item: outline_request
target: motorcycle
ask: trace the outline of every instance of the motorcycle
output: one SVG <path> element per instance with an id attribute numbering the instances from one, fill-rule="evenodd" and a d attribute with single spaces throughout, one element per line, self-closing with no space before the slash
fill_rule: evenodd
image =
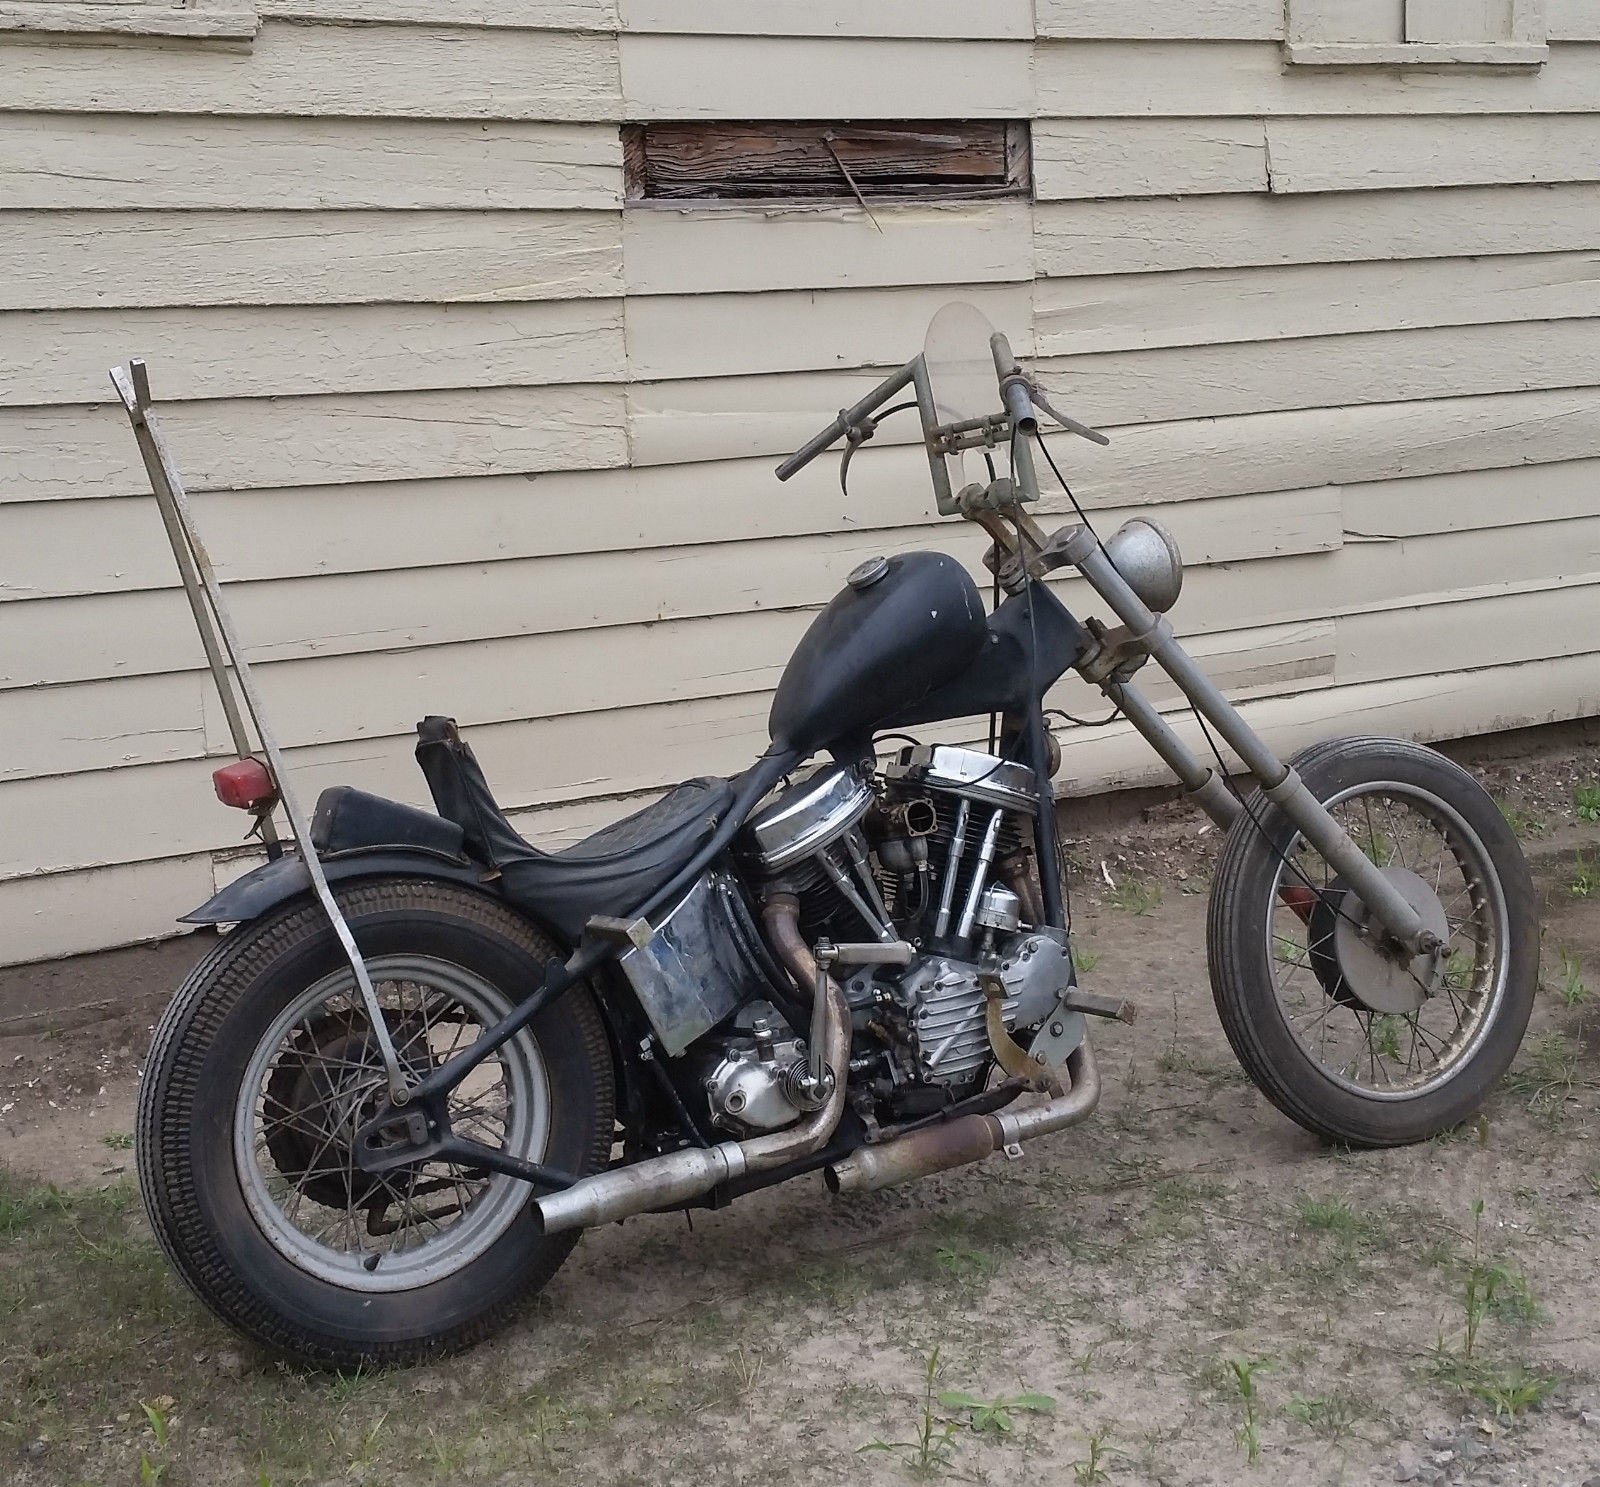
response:
<path id="1" fill-rule="evenodd" d="M 782 481 L 842 439 L 841 470 L 893 412 L 917 412 L 939 513 L 975 522 L 988 537 L 993 607 L 962 563 L 934 550 L 869 558 L 814 619 L 784 670 L 770 709 L 770 747 L 736 778 L 697 778 L 565 851 L 538 851 L 515 832 L 453 720 L 425 718 L 415 747 L 434 813 L 338 785 L 323 792 L 297 852 L 268 837 L 271 859 L 186 916 L 189 923 L 232 926 L 178 991 L 158 1026 L 139 1095 L 136 1153 L 149 1222 L 178 1272 L 216 1315 L 273 1351 L 318 1367 L 403 1364 L 473 1344 L 505 1324 L 557 1271 L 585 1228 L 646 1213 L 714 1206 L 818 1170 L 834 1194 L 863 1193 L 1021 1148 L 1089 1117 L 1101 1095 L 1088 1021 L 1130 1010 L 1077 984 L 1052 778 L 1061 760 L 1044 699 L 1072 670 L 1097 687 L 1179 778 L 1186 796 L 1226 829 L 1211 893 L 1207 959 L 1218 1014 L 1241 1065 L 1277 1108 L 1323 1139 L 1373 1148 L 1419 1141 L 1470 1117 L 1514 1058 L 1532 1007 L 1539 950 L 1533 891 L 1516 839 L 1481 786 L 1439 753 L 1398 739 L 1339 737 L 1280 761 L 1186 655 L 1166 618 L 1182 587 L 1178 545 L 1155 521 L 1135 517 L 1103 543 L 1085 515 L 1047 535 L 1026 509 L 1040 498 L 1035 449 L 1056 470 L 1039 420 L 1107 442 L 1063 413 L 971 306 L 936 315 L 923 350 L 777 468 Z M 1197 757 L 1132 680 L 1152 658 L 1188 697 L 1216 757 Z M 268 823 L 289 785 L 251 757 L 217 772 L 218 793 Z M 1078 572 L 1115 618 L 1076 618 L 1048 579 Z M 986 744 L 926 741 L 906 731 L 988 715 Z M 1223 744 L 1256 780 L 1247 796 L 1230 781 Z"/>

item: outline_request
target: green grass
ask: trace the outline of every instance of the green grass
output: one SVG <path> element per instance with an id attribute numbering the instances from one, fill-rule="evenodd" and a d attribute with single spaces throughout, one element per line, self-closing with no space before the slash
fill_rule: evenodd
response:
<path id="1" fill-rule="evenodd" d="M 1567 886 L 1570 897 L 1586 899 L 1594 895 L 1600 887 L 1600 868 L 1580 851 L 1576 856 L 1572 875 Z"/>
<path id="2" fill-rule="evenodd" d="M 1529 1039 L 1524 1045 L 1520 1057 L 1504 1080 L 1504 1089 L 1523 1101 L 1530 1113 L 1547 1126 L 1560 1122 L 1572 1093 L 1589 1083 L 1580 1047 L 1570 1037 L 1555 1028 Z"/>
<path id="3" fill-rule="evenodd" d="M 1549 824 L 1543 819 L 1502 798 L 1497 798 L 1496 803 L 1502 816 L 1515 835 L 1519 838 L 1537 837 L 1545 833 Z"/>
<path id="4" fill-rule="evenodd" d="M 1159 884 L 1149 880 L 1130 877 L 1125 879 L 1108 893 L 1106 902 L 1114 909 L 1135 916 L 1144 916 L 1160 905 L 1163 900 L 1163 890 Z"/>
<path id="5" fill-rule="evenodd" d="M 1575 1008 L 1583 1004 L 1589 997 L 1589 992 L 1583 980 L 1581 957 L 1575 948 L 1564 946 L 1560 948 L 1561 978 L 1557 985 L 1557 990 L 1567 1008 Z"/>
<path id="6" fill-rule="evenodd" d="M 1074 942 L 1071 949 L 1072 962 L 1077 973 L 1081 975 L 1092 974 L 1103 958 L 1101 953 L 1079 942 Z"/>
<path id="7" fill-rule="evenodd" d="M 1581 822 L 1592 823 L 1600 822 L 1600 783 L 1591 782 L 1577 786 L 1573 793 L 1575 815 Z"/>

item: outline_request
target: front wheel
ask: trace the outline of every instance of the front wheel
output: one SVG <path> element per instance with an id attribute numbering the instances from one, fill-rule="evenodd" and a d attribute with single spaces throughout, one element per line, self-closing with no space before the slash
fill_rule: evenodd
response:
<path id="1" fill-rule="evenodd" d="M 1207 935 L 1210 976 L 1220 1020 L 1245 1071 L 1278 1108 L 1310 1131 L 1353 1146 L 1384 1147 L 1421 1141 L 1473 1115 L 1516 1055 L 1532 1009 L 1538 974 L 1538 926 L 1533 885 L 1519 845 L 1492 799 L 1466 771 L 1433 750 L 1393 739 L 1352 738 L 1315 745 L 1292 761 L 1307 787 L 1444 941 L 1442 953 L 1406 961 L 1376 951 L 1362 903 L 1278 810 L 1256 792 L 1224 842 L 1211 896 Z"/>
<path id="2" fill-rule="evenodd" d="M 277 1352 L 315 1366 L 339 1368 L 406 1363 L 473 1343 L 504 1322 L 562 1264 L 577 1235 L 543 1236 L 523 1181 L 454 1162 L 431 1161 L 372 1177 L 355 1165 L 352 1138 L 388 1092 L 383 1060 L 354 977 L 320 906 L 306 900 L 232 932 L 181 987 L 157 1029 L 140 1091 L 136 1140 L 141 1186 L 155 1235 L 191 1289 L 226 1322 Z M 337 894 L 368 967 L 391 1040 L 410 1083 L 473 1042 L 541 981 L 555 946 L 522 919 L 484 896 L 452 885 L 387 879 L 339 889 Z M 551 1004 L 451 1092 L 448 1105 L 455 1134 L 583 1175 L 607 1163 L 613 1135 L 613 1067 L 605 1031 L 590 992 L 579 985 Z"/>

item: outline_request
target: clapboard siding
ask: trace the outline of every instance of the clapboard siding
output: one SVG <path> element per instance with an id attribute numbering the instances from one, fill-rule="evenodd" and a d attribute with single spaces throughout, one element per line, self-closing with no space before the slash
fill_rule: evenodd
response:
<path id="1" fill-rule="evenodd" d="M 1282 48 L 1272 42 L 1039 42 L 1034 57 L 1035 110 L 1040 118 L 1170 117 L 1411 115 L 1588 114 L 1600 108 L 1600 49 L 1576 44 L 1555 47 L 1543 67 L 1516 72 L 1463 66 L 1326 68 L 1285 66 Z"/>
<path id="2" fill-rule="evenodd" d="M 0 844 L 0 876 L 14 875 L 24 861 L 51 870 L 176 855 L 222 844 L 237 818 L 209 799 L 210 760 L 197 759 L 0 783 L 0 804 L 10 828 Z M 531 782 L 546 801 L 590 797 L 602 783 L 629 790 L 659 789 L 691 770 L 697 743 L 708 768 L 735 769 L 757 755 L 765 743 L 766 688 L 752 688 L 739 726 L 720 736 L 722 748 L 688 729 L 673 740 L 653 726 L 663 719 L 641 714 L 625 721 L 647 725 L 659 744 L 651 750 L 620 751 L 619 773 L 599 774 L 594 746 L 605 725 L 590 716 L 591 734 L 580 733 L 560 755 L 541 745 L 522 758 L 503 750 L 498 764 L 486 753 L 486 769 L 512 803 L 522 782 Z M 1520 593 L 1454 602 L 1417 633 L 1428 638 L 1415 652 L 1395 642 L 1396 627 L 1384 643 L 1399 669 L 1384 668 L 1384 684 L 1407 681 L 1425 690 L 1433 685 L 1442 661 L 1469 662 L 1501 654 L 1521 635 L 1516 662 L 1542 665 L 1564 657 L 1595 668 L 1600 658 L 1573 639 L 1546 649 L 1520 628 L 1527 621 L 1569 622 L 1573 611 L 1594 603 L 1595 588 L 1577 589 L 1577 604 L 1557 600 L 1558 590 L 1531 597 Z M 358 745 L 326 744 L 293 751 L 296 776 L 307 793 L 351 778 L 352 764 L 363 783 L 417 799 L 420 791 L 409 756 L 413 738 L 408 717 L 388 738 L 363 736 Z M 364 686 L 376 684 L 379 658 L 365 658 Z M 1082 694 L 1076 680 L 1057 700 L 1070 707 Z M 1305 675 L 1279 680 L 1277 689 L 1302 691 Z M 79 819 L 75 806 L 82 801 L 101 806 Z M 1551 716 L 1560 715 L 1561 700 L 1551 698 Z"/>
<path id="3" fill-rule="evenodd" d="M 1042 356 L 1161 345 L 1201 346 L 1224 341 L 1260 341 L 1282 336 L 1335 335 L 1348 332 L 1593 316 L 1600 312 L 1600 252 L 1272 267 L 1102 277 L 1072 277 L 1042 281 L 1035 291 L 1035 345 Z"/>
<path id="4" fill-rule="evenodd" d="M 1175 628 L 1279 748 L 1355 727 L 1436 737 L 1600 710 L 1600 360 L 1600 5 L 1550 0 L 1550 59 L 1540 68 L 1314 68 L 1285 64 L 1280 0 L 933 0 L 565 1 L 531 8 L 494 0 L 262 0 L 255 41 L 0 38 L 0 820 L 0 961 L 146 937 L 254 861 L 207 779 L 227 735 L 107 366 L 144 355 L 165 423 L 305 794 L 341 781 L 425 803 L 410 729 L 430 709 L 457 714 L 520 826 L 542 842 L 571 841 L 687 774 L 739 770 L 763 747 L 770 693 L 792 643 L 862 555 L 941 545 L 984 579 L 978 533 L 936 519 L 913 420 L 888 423 L 840 488 L 832 455 L 779 486 L 773 463 L 917 349 L 932 311 L 959 297 L 988 313 L 1066 408 L 1113 433 L 1109 449 L 1051 439 L 1080 499 L 1106 529 L 1145 509 L 1169 523 L 1190 561 Z M 1030 118 L 1035 200 L 622 207 L 620 120 Z M 1157 778 L 1149 752 L 1119 725 L 1063 735 L 1067 790 Z M 1105 702 L 1074 677 L 1053 700 L 1096 717 Z M 1150 670 L 1149 693 L 1188 732 L 1177 689 Z M 1072 516 L 1053 480 L 1037 512 L 1047 527 Z M 1057 579 L 1070 605 L 1098 610 L 1080 579 Z M 932 733 L 975 742 L 982 723 L 960 719 Z"/>
<path id="5" fill-rule="evenodd" d="M 625 376 L 621 299 L 532 301 L 493 304 L 215 307 L 179 309 L 0 312 L 0 405 L 87 404 L 115 399 L 106 368 L 131 352 L 144 358 L 164 399 L 183 401 L 611 381 Z"/>
<path id="6" fill-rule="evenodd" d="M 613 562 L 612 578 L 639 587 L 634 613 L 654 616 L 635 629 L 627 612 L 587 613 L 578 597 L 563 615 L 559 602 L 578 587 L 575 565 L 550 562 L 254 586 L 239 592 L 238 619 L 269 690 L 284 688 L 279 732 L 289 745 L 394 734 L 407 728 L 433 685 L 450 688 L 449 710 L 471 723 L 506 721 L 534 707 L 550 714 L 617 707 L 651 687 L 725 678 L 725 694 L 764 689 L 797 630 L 863 553 L 912 547 L 914 540 L 835 541 L 752 555 L 744 570 L 751 588 L 702 599 L 662 564 Z M 8 777 L 110 767 L 136 759 L 184 757 L 226 745 L 217 716 L 200 736 L 198 689 L 181 709 L 171 668 L 190 667 L 198 681 L 201 656 L 180 629 L 179 596 L 159 591 L 12 607 L 6 661 L 27 655 L 44 627 L 62 653 L 53 676 L 86 678 L 81 686 L 37 687 L 34 675 L 0 673 L 11 690 L 0 691 L 0 728 L 20 743 L 7 756 Z M 1213 634 L 1261 624 L 1297 624 L 1393 610 L 1397 589 L 1410 595 L 1402 607 L 1453 602 L 1463 594 L 1593 583 L 1600 570 L 1599 516 L 1401 539 L 1353 542 L 1289 564 L 1281 557 L 1262 575 L 1236 567 L 1193 566 L 1177 625 L 1187 635 Z M 551 644 L 576 646 L 579 628 L 596 632 L 584 642 L 624 700 L 605 701 L 586 680 L 572 693 L 539 686 L 537 702 L 521 690 L 520 679 L 546 676 L 541 657 Z M 76 693 L 83 717 L 145 718 L 139 725 L 86 732 L 62 753 L 53 730 L 33 727 L 39 716 L 69 717 Z M 763 665 L 725 666 L 763 626 L 768 633 Z M 1080 581 L 1059 583 L 1063 600 L 1080 612 L 1101 607 Z M 330 626 L 358 612 L 366 629 L 339 634 Z M 529 615 L 517 600 L 535 587 L 544 602 Z M 765 615 L 732 607 L 759 592 Z M 1536 630 L 1520 632 L 1519 644 L 1546 644 Z M 1581 649 L 1594 641 L 1581 625 L 1574 643 Z"/>
<path id="7" fill-rule="evenodd" d="M 860 117 L 868 100 L 867 117 L 895 119 L 932 118 L 1028 117 L 1033 108 L 1032 47 L 1027 42 L 826 37 L 690 36 L 625 32 L 619 39 L 622 104 L 628 119 L 836 119 Z"/>
<path id="8" fill-rule="evenodd" d="M 1035 367 L 1052 396 L 1088 422 L 1117 425 L 1523 390 L 1600 386 L 1600 330 L 1590 318 L 1438 327 L 1212 344 L 1202 348 L 1180 345 L 1035 359 Z M 819 409 L 847 406 L 865 390 L 860 374 L 797 373 L 634 383 L 628 387 L 629 439 L 635 465 L 647 465 L 787 454 L 815 432 Z M 908 414 L 883 424 L 874 445 L 920 443 L 920 429 Z M 1067 459 L 1080 452 L 1069 440 Z"/>
<path id="9" fill-rule="evenodd" d="M 273 209 L 372 208 L 604 209 L 621 205 L 621 141 L 614 126 L 402 120 L 111 118 L 89 114 L 0 114 L 0 199 L 15 208 L 78 209 Z"/>
<path id="10" fill-rule="evenodd" d="M 1036 194 L 1040 202 L 1079 198 L 1142 198 L 1168 195 L 1252 192 L 1269 188 L 1267 134 L 1262 120 L 1218 120 L 1038 121 L 1033 130 Z"/>
<path id="11" fill-rule="evenodd" d="M 9 43 L 0 48 L 0 110 L 133 114 L 338 116 L 572 122 L 609 121 L 619 118 L 616 37 L 607 34 L 424 26 L 328 26 L 266 21 L 248 51 L 181 42 L 162 47 L 130 46 L 99 40 L 66 46 Z"/>
<path id="12" fill-rule="evenodd" d="M 899 363 L 919 349 L 923 330 L 936 310 L 954 298 L 979 306 L 994 324 L 1014 327 L 1013 346 L 1019 356 L 1031 355 L 1031 285 L 999 286 L 985 284 L 885 289 L 771 292 L 751 295 L 630 296 L 625 304 L 630 375 L 643 380 L 841 367 L 876 367 Z M 837 409 L 816 420 L 825 425 Z"/>
<path id="13" fill-rule="evenodd" d="M 1277 40 L 1284 36 L 1284 0 L 1036 0 L 1037 35 L 1048 38 L 1158 40 L 1181 39 L 1208 40 Z"/>
<path id="14" fill-rule="evenodd" d="M 213 878 L 210 845 L 176 853 L 162 827 L 205 815 L 215 840 L 232 839 L 236 819 L 209 802 L 209 781 L 195 768 L 155 800 L 155 828 L 144 833 L 152 855 L 127 865 L 35 872 L 0 882 L 0 921 L 8 926 L 7 959 L 30 960 L 167 934 L 176 916 L 211 894 L 216 878 L 233 875 L 251 859 L 221 861 Z M 1430 740 L 1600 713 L 1600 655 L 1585 655 L 1342 687 L 1317 688 L 1243 703 L 1244 716 L 1282 753 L 1329 733 L 1391 731 Z M 1064 761 L 1057 785 L 1068 794 L 1162 780 L 1162 766 L 1124 724 L 1067 732 L 1062 737 Z M 399 752 L 380 758 L 365 744 L 352 757 L 309 767 L 297 758 L 296 777 L 308 790 L 353 779 L 420 804 L 427 800 L 413 763 Z M 519 831 L 546 846 L 570 841 L 643 802 L 643 796 L 617 793 L 512 815 Z M 744 739 L 699 718 L 681 731 L 660 732 L 663 764 L 731 771 Z M 76 821 L 85 803 L 122 811 L 124 803 L 116 794 L 90 799 L 63 792 L 53 807 Z M 1207 747 L 1188 713 L 1176 710 L 1169 720 L 1196 750 Z M 503 780 L 496 740 L 474 736 L 493 780 Z M 78 850 L 93 853 L 97 844 L 85 840 Z M 92 917 L 83 914 L 85 903 L 96 905 Z"/>
<path id="15" fill-rule="evenodd" d="M 621 295 L 623 288 L 620 213 L 562 212 L 94 212 L 0 211 L 0 309 L 169 306 L 314 305 L 381 302 L 427 304 L 457 301 L 514 301 Z"/>
<path id="16" fill-rule="evenodd" d="M 614 32 L 618 25 L 618 0 L 541 0 L 535 5 L 523 0 L 452 0 L 446 16 L 452 26 Z M 255 10 L 262 16 L 317 23 L 357 22 L 432 25 L 440 20 L 442 12 L 435 0 L 251 0 Z"/>
<path id="17" fill-rule="evenodd" d="M 1509 184 L 1600 180 L 1600 114 L 1531 118 L 1373 118 L 1350 130 L 1330 130 L 1308 119 L 1268 119 L 1267 138 L 1272 160 L 1272 190 L 1286 193 L 1452 186 L 1489 182 Z M 1593 68 L 1600 79 L 1599 58 Z"/>
<path id="18" fill-rule="evenodd" d="M 1578 183 L 1395 191 L 1365 190 L 1324 195 L 1272 196 L 1267 194 L 1041 203 L 1035 213 L 1035 268 L 1042 277 L 1284 264 L 1308 264 L 1568 251 L 1600 247 L 1600 185 Z"/>
<path id="19" fill-rule="evenodd" d="M 726 524 L 703 512 L 697 525 L 686 511 L 658 543 L 629 541 L 626 529 L 595 528 L 587 552 L 582 529 L 555 521 L 542 501 L 528 497 L 526 480 L 493 479 L 454 483 L 449 532 L 433 532 L 428 521 L 439 503 L 428 484 L 346 488 L 335 501 L 318 491 L 210 493 L 193 498 L 224 582 L 336 575 L 574 555 L 617 592 L 629 565 L 646 560 L 689 568 L 710 554 L 675 552 L 697 534 L 742 554 L 753 540 L 726 541 Z M 158 523 L 152 523 L 149 498 L 19 504 L 6 509 L 0 558 L 0 601 L 113 594 L 176 586 L 175 567 Z M 1340 493 L 1330 487 L 1170 505 L 1163 520 L 1179 537 L 1189 561 L 1211 563 L 1331 548 L 1341 541 Z M 953 534 L 932 512 L 908 506 L 897 523 L 851 522 L 849 533 L 830 534 L 830 540 L 938 544 Z M 1567 506 L 1582 495 L 1542 502 L 1523 482 L 1515 518 L 1537 520 L 1569 515 Z M 1449 505 L 1450 518 L 1465 528 L 1476 510 L 1482 524 L 1497 524 L 1499 502 L 1462 500 Z M 1104 509 L 1095 519 L 1114 527 L 1139 508 Z M 804 522 L 794 516 L 776 536 L 805 537 Z M 661 523 L 675 514 L 663 487 Z M 184 628 L 175 615 L 159 622 L 162 628 Z M 1579 482 L 1566 478 L 1561 495 Z"/>
<path id="20" fill-rule="evenodd" d="M 475 475 L 625 464 L 622 391 L 615 387 L 569 385 L 564 387 L 483 389 L 174 404 L 164 415 L 163 426 L 182 453 L 180 465 L 187 482 L 198 488 L 249 488 L 303 480 L 321 483 L 370 480 L 405 471 L 417 477 Z M 0 466 L 13 472 L 0 491 L 0 506 L 8 501 L 130 495 L 149 485 L 119 406 L 0 409 Z"/>
<path id="21" fill-rule="evenodd" d="M 634 686 L 638 646 L 654 643 L 628 627 L 717 617 L 739 630 L 747 616 L 763 611 L 816 609 L 842 585 L 843 578 L 864 556 L 925 546 L 929 533 L 914 530 L 798 539 L 766 544 L 725 544 L 713 550 L 538 559 L 260 582 L 235 587 L 230 596 L 249 656 L 255 663 L 418 649 L 534 635 L 568 637 L 584 629 L 608 630 L 615 655 L 608 665 Z M 10 604 L 0 645 L 0 690 L 161 673 L 205 664 L 194 637 L 184 632 L 184 601 L 177 590 L 162 588 Z M 1330 551 L 1340 543 L 1330 496 L 1307 492 L 1306 507 L 1317 512 L 1296 529 L 1276 520 L 1251 538 L 1236 519 L 1232 542 L 1217 543 L 1203 503 L 1165 513 L 1193 561 L 1183 621 L 1197 630 L 1230 624 L 1242 613 L 1231 574 L 1202 561 L 1210 547 L 1218 563 Z M 1272 603 L 1277 617 L 1285 604 L 1329 602 L 1319 593 L 1261 580 L 1250 602 Z M 954 548 L 980 578 L 979 544 L 965 534 Z M 1080 582 L 1070 579 L 1061 590 L 1070 603 L 1089 603 Z M 40 648 L 48 641 L 51 659 L 41 663 Z"/>
<path id="22" fill-rule="evenodd" d="M 744 36 L 899 37 L 919 39 L 957 38 L 978 41 L 997 39 L 1031 40 L 1034 32 L 1031 0 L 989 0 L 977 7 L 968 0 L 763 0 L 757 8 L 742 0 L 618 0 L 620 25 L 625 31 Z"/>
<path id="23" fill-rule="evenodd" d="M 1394 734 L 1430 741 L 1600 714 L 1600 653 L 1577 656 L 1316 689 L 1244 703 L 1240 711 L 1280 755 L 1330 734 Z M 1106 728 L 1071 732 L 1061 740 L 1069 794 L 1162 781 L 1164 769 L 1127 725 L 1114 724 Z M 1193 750 L 1208 755 L 1209 747 L 1189 712 L 1176 709 L 1167 719 Z M 1231 768 L 1239 762 L 1224 748 Z"/>
<path id="24" fill-rule="evenodd" d="M 629 295 L 688 294 L 874 286 L 981 283 L 1031 280 L 1034 272 L 1033 211 L 1027 202 L 1004 200 L 941 205 L 874 203 L 870 220 L 856 205 L 785 210 L 780 202 L 747 209 L 694 210 L 663 204 L 626 213 L 623 222 Z"/>

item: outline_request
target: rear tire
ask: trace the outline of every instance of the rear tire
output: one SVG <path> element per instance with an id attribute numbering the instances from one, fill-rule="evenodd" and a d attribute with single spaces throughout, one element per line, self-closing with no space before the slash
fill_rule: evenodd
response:
<path id="1" fill-rule="evenodd" d="M 1388 1147 L 1424 1140 L 1472 1116 L 1516 1056 L 1531 1012 L 1538 978 L 1539 929 L 1533 885 L 1518 842 L 1491 798 L 1467 772 L 1433 750 L 1398 740 L 1365 737 L 1328 741 L 1305 750 L 1292 761 L 1311 794 L 1332 808 L 1367 854 L 1390 872 L 1427 880 L 1442 911 L 1454 912 L 1449 960 L 1429 992 L 1417 981 L 1416 1006 L 1383 1013 L 1364 1000 L 1333 957 L 1331 932 L 1345 929 L 1339 911 L 1313 910 L 1301 929 L 1281 890 L 1299 883 L 1283 858 L 1327 872 L 1283 814 L 1255 791 L 1224 843 L 1214 880 L 1208 922 L 1208 964 L 1219 1019 L 1242 1066 L 1266 1096 L 1292 1120 L 1327 1139 L 1355 1146 Z M 1411 841 L 1424 839 L 1431 822 L 1444 846 L 1425 863 Z M 1407 812 L 1415 812 L 1417 837 L 1408 836 Z M 1330 885 L 1326 878 L 1311 878 L 1318 891 Z M 1322 901 L 1340 903 L 1337 886 Z"/>
<path id="2" fill-rule="evenodd" d="M 140 1182 L 152 1228 L 194 1294 L 224 1321 L 273 1351 L 312 1366 L 337 1369 L 405 1364 L 470 1346 L 505 1324 L 557 1271 L 579 1236 L 541 1234 L 527 1184 L 468 1168 L 427 1169 L 380 1191 L 348 1162 L 348 1135 L 382 1087 L 367 1068 L 370 1030 L 333 930 L 315 901 L 299 901 L 229 934 L 181 987 L 158 1026 L 140 1090 L 136 1137 Z M 407 1037 L 412 1078 L 443 1059 L 448 1029 L 462 1046 L 540 983 L 558 947 L 521 917 L 467 888 L 415 880 L 377 880 L 335 890 L 377 984 L 385 967 L 400 967 L 380 987 L 394 1041 Z M 579 984 L 542 1011 L 497 1060 L 483 1064 L 504 1087 L 481 1138 L 582 1176 L 608 1162 L 614 1130 L 614 1072 L 606 1033 L 591 992 Z M 538 1135 L 536 1150 L 515 1150 L 518 1133 Z M 326 1212 L 335 1226 L 318 1236 L 310 1219 Z"/>

